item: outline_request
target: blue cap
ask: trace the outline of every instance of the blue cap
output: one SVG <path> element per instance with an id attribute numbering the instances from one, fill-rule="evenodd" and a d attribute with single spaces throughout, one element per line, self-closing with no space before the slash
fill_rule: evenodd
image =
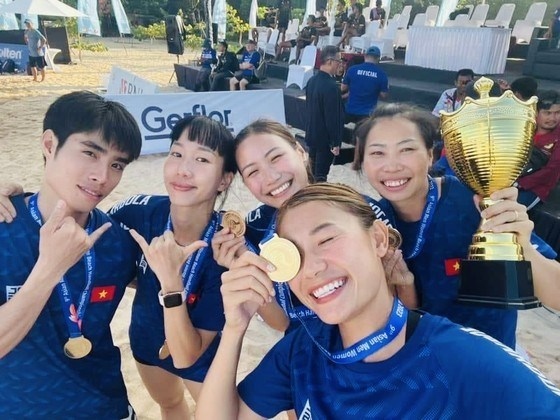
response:
<path id="1" fill-rule="evenodd" d="M 366 54 L 367 55 L 379 57 L 381 56 L 381 52 L 379 48 L 376 46 L 372 46 L 367 49 Z"/>
<path id="2" fill-rule="evenodd" d="M 24 23 L 28 23 L 32 24 L 34 22 L 30 19 L 28 18 L 24 20 Z"/>

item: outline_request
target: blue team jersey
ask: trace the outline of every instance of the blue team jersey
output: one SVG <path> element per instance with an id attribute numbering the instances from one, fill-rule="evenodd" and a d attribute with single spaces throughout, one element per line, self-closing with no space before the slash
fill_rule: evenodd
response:
<path id="1" fill-rule="evenodd" d="M 158 279 L 148 265 L 143 255 L 139 254 L 137 266 L 137 289 L 132 308 L 131 326 L 129 331 L 131 348 L 134 357 L 142 363 L 157 366 L 183 378 L 195 381 L 202 382 L 212 361 L 219 342 L 219 334 L 195 364 L 188 368 L 176 369 L 170 356 L 160 361 L 158 353 L 165 340 L 163 309 L 159 302 L 158 297 L 161 287 Z M 195 328 L 220 332 L 225 322 L 223 305 L 220 291 L 221 274 L 226 270 L 215 263 L 210 245 L 200 266 L 198 288 L 187 295 L 187 308 L 190 319 Z M 164 233 L 170 212 L 170 201 L 168 196 L 136 195 L 114 206 L 109 212 L 114 219 L 119 221 L 129 228 L 133 228 L 150 243 L 152 239 Z"/>
<path id="2" fill-rule="evenodd" d="M 377 65 L 370 62 L 352 66 L 348 69 L 342 83 L 348 86 L 349 90 L 348 100 L 346 106 L 346 112 L 349 114 L 364 116 L 370 115 L 377 105 L 379 94 L 388 91 L 388 79 L 384 71 Z"/>
<path id="3" fill-rule="evenodd" d="M 256 369 L 238 385 L 239 396 L 254 412 L 269 419 L 282 411 L 295 408 L 299 419 L 445 419 L 520 419 L 524 418 L 557 419 L 560 412 L 560 391 L 537 370 L 513 351 L 480 332 L 460 327 L 443 318 L 426 314 L 420 320 L 414 332 L 403 348 L 388 360 L 372 363 L 358 362 L 344 365 L 331 362 L 313 342 L 305 330 L 301 328 L 282 338 L 264 358 Z M 308 322 L 310 330 L 317 341 L 333 351 L 342 349 L 338 327 L 325 324 L 316 319 Z"/>
<path id="4" fill-rule="evenodd" d="M 80 418 L 116 419 L 128 417 L 128 400 L 121 372 L 120 350 L 114 346 L 109 325 L 127 286 L 134 276 L 135 268 L 134 262 L 136 247 L 129 235 L 100 210 L 93 210 L 90 217 L 95 229 L 110 221 L 113 225 L 95 244 L 95 267 L 91 292 L 82 323 L 82 334 L 92 342 L 92 352 L 83 358 L 74 360 L 64 356 L 63 347 L 69 335 L 58 293 L 54 290 L 34 325 L 26 336 L 13 350 L 0 360 L 0 418 L 43 418 L 47 419 Z M 18 196 L 11 199 L 18 214 L 11 224 L 0 223 L 0 305 L 11 299 L 25 282 L 37 260 L 39 253 L 39 226 L 32 217 L 22 196 Z M 64 275 L 74 303 L 78 303 L 86 281 L 85 265 L 83 258 Z"/>
<path id="5" fill-rule="evenodd" d="M 482 331 L 514 349 L 517 318 L 517 311 L 512 309 L 497 309 L 462 305 L 455 302 L 459 289 L 460 260 L 466 258 L 472 238 L 480 222 L 480 214 L 473 202 L 473 193 L 455 177 L 446 176 L 442 178 L 441 194 L 431 223 L 426 233 L 426 242 L 417 256 L 406 261 L 415 278 L 415 284 L 421 303 L 421 308 L 429 313 L 449 318 L 453 322 Z M 395 223 L 403 238 L 403 249 L 406 256 L 414 246 L 419 229 L 420 222 L 404 222 L 398 219 Z M 535 235 L 532 240 L 539 245 L 538 250 L 545 256 L 555 258 L 555 252 Z M 390 205 L 387 200 L 381 200 L 379 204 L 387 209 Z"/>

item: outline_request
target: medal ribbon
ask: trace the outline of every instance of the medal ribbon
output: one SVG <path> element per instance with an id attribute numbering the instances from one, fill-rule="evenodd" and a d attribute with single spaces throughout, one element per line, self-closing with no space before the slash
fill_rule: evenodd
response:
<path id="1" fill-rule="evenodd" d="M 286 283 L 272 282 L 276 292 L 276 300 L 288 316 L 290 320 L 315 317 L 315 313 L 303 305 L 297 309 L 291 303 L 290 291 L 288 286 Z M 270 240 L 276 231 L 276 212 L 275 212 L 260 244 L 263 244 Z M 250 242 L 246 241 L 247 247 L 258 256 L 259 252 Z M 288 303 L 288 299 L 290 299 L 290 303 Z"/>
<path id="2" fill-rule="evenodd" d="M 202 266 L 201 263 L 208 254 L 208 249 L 211 249 L 210 241 L 217 229 L 220 220 L 220 216 L 217 212 L 213 212 L 210 222 L 208 223 L 202 236 L 202 240 L 208 244 L 208 246 L 199 249 L 193 254 L 189 256 L 183 267 L 182 274 L 182 278 L 185 292 L 187 297 L 196 290 L 201 279 L 199 273 Z M 171 218 L 171 214 L 169 214 L 165 230 L 173 232 L 173 228 Z"/>
<path id="3" fill-rule="evenodd" d="M 86 276 L 86 283 L 84 288 L 80 295 L 78 306 L 74 315 L 71 309 L 74 305 L 69 287 L 64 275 L 60 280 L 56 287 L 63 311 L 70 338 L 76 338 L 82 336 L 81 329 L 81 323 L 84 318 L 85 314 L 90 298 L 93 281 L 93 276 L 95 269 L 95 254 L 93 246 L 84 255 L 84 260 Z M 28 209 L 33 219 L 41 226 L 43 224 L 38 205 L 38 194 L 34 194 L 29 198 Z M 93 219 L 90 214 L 88 223 L 85 230 L 89 236 L 93 230 Z"/>
<path id="4" fill-rule="evenodd" d="M 301 323 L 312 340 L 322 353 L 333 362 L 339 364 L 351 364 L 362 360 L 380 350 L 392 342 L 397 335 L 399 334 L 406 323 L 408 311 L 398 298 L 394 298 L 392 309 L 387 324 L 382 328 L 376 331 L 354 344 L 340 351 L 330 352 L 316 340 L 303 319 L 300 319 Z"/>
<path id="5" fill-rule="evenodd" d="M 422 216 L 415 243 L 411 250 L 402 250 L 405 251 L 411 251 L 404 254 L 404 258 L 408 260 L 417 256 L 421 251 L 426 241 L 426 232 L 432 222 L 438 199 L 438 191 L 436 183 L 432 177 L 428 176 L 428 185 L 429 185 L 426 203 L 424 207 Z M 388 204 L 386 210 L 392 225 L 398 229 L 398 224 L 394 209 L 387 199 L 382 200 Z"/>

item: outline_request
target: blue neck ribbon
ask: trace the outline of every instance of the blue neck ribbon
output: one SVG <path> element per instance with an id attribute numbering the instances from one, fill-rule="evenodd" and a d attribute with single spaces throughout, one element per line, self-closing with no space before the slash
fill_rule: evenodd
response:
<path id="1" fill-rule="evenodd" d="M 208 244 L 208 246 L 197 250 L 197 251 L 188 258 L 183 267 L 182 275 L 184 290 L 187 296 L 196 291 L 201 280 L 201 276 L 199 274 L 202 267 L 202 262 L 206 257 L 210 248 L 210 242 L 216 231 L 220 221 L 220 216 L 218 212 L 213 212 L 212 216 L 203 233 L 202 240 Z M 170 212 L 165 230 L 173 232 L 173 229 Z"/>
<path id="2" fill-rule="evenodd" d="M 82 324 L 90 298 L 93 281 L 93 277 L 95 270 L 95 252 L 92 246 L 84 255 L 84 259 L 86 278 L 85 286 L 80 295 L 80 297 L 77 309 L 72 301 L 71 291 L 64 275 L 60 280 L 56 287 L 57 292 L 60 300 L 70 338 L 74 338 L 82 336 L 81 330 Z M 33 219 L 42 227 L 42 217 L 38 205 L 38 194 L 34 194 L 29 198 L 28 209 Z M 89 236 L 93 230 L 93 219 L 90 214 L 89 220 L 85 230 Z"/>

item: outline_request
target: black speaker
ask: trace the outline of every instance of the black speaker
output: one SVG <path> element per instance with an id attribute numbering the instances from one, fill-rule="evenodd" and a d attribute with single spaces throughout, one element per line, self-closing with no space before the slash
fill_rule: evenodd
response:
<path id="1" fill-rule="evenodd" d="M 184 46 L 183 39 L 182 28 L 179 27 L 176 16 L 170 15 L 165 18 L 166 36 L 168 53 L 176 55 L 183 55 L 184 51 Z"/>

